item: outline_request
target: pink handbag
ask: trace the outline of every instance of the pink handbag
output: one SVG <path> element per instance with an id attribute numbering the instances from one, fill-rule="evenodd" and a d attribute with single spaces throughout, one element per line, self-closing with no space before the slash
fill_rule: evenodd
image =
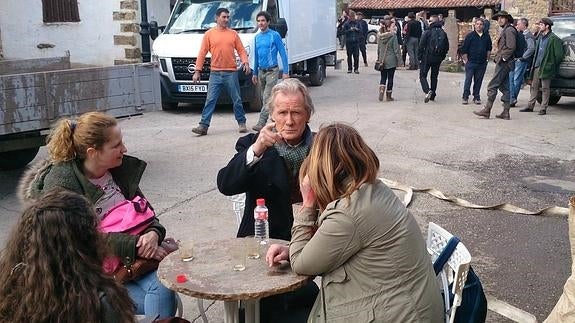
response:
<path id="1" fill-rule="evenodd" d="M 106 233 L 125 233 L 133 235 L 141 234 L 154 220 L 155 214 L 146 199 L 137 195 L 133 200 L 126 200 L 108 211 L 99 224 L 99 231 Z M 121 267 L 121 259 L 117 256 L 109 256 L 104 259 L 103 266 L 104 272 L 108 274 L 113 274 Z"/>

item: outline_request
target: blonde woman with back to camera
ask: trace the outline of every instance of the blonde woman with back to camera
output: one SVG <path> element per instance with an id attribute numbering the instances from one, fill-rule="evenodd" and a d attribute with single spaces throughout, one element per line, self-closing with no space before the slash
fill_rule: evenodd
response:
<path id="1" fill-rule="evenodd" d="M 292 238 L 289 246 L 271 245 L 265 259 L 271 267 L 280 261 L 289 259 L 294 272 L 306 275 L 322 275 L 321 292 L 307 322 L 443 322 L 443 305 L 437 282 L 421 231 L 414 218 L 390 189 L 377 179 L 379 160 L 354 128 L 339 122 L 324 127 L 317 133 L 311 150 L 300 171 L 300 188 L 303 200 L 302 206 L 295 206 Z"/>
<path id="2" fill-rule="evenodd" d="M 143 197 L 139 184 L 146 166 L 146 162 L 124 154 L 128 151 L 124 144 L 121 130 L 115 118 L 100 112 L 90 112 L 82 115 L 76 120 L 62 119 L 53 128 L 48 138 L 48 159 L 37 164 L 23 176 L 19 189 L 19 197 L 24 204 L 38 199 L 47 191 L 56 187 L 84 195 L 94 207 L 96 214 L 100 220 L 118 205 L 137 196 Z M 166 231 L 156 216 L 149 225 L 138 236 L 122 233 L 106 233 L 108 245 L 115 256 L 119 257 L 124 265 L 131 265 L 137 257 L 161 261 L 168 253 L 171 246 L 164 241 Z M 154 270 L 124 284 L 136 306 L 136 314 L 164 318 L 174 315 L 176 308 L 175 294 L 160 283 Z"/>

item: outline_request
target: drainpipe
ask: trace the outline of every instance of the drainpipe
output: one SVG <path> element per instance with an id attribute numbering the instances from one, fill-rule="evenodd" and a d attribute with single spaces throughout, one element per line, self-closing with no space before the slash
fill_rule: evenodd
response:
<path id="1" fill-rule="evenodd" d="M 143 63 L 144 62 L 150 62 L 151 58 L 150 45 L 150 25 L 148 21 L 147 12 L 147 0 L 140 0 L 140 7 L 141 17 L 140 30 L 142 50 L 141 53 Z"/>

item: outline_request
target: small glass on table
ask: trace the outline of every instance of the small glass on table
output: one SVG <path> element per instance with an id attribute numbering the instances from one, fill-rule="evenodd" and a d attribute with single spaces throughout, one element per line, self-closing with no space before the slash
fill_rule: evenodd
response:
<path id="1" fill-rule="evenodd" d="M 247 239 L 242 238 L 238 238 L 232 245 L 230 249 L 231 258 L 232 262 L 232 269 L 235 271 L 242 271 L 246 269 L 247 249 Z"/>
<path id="2" fill-rule="evenodd" d="M 180 259 L 185 262 L 187 262 L 193 260 L 194 256 L 193 251 L 193 243 L 191 240 L 179 241 L 181 240 L 178 241 L 179 253 Z"/>

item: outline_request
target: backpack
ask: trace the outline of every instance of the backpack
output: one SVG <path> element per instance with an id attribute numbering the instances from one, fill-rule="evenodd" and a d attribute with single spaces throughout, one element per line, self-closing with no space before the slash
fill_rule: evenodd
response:
<path id="1" fill-rule="evenodd" d="M 515 30 L 516 34 L 516 48 L 514 52 L 514 57 L 517 58 L 521 58 L 526 50 L 527 50 L 527 43 L 525 37 L 523 33 L 518 31 L 515 27 L 511 26 Z"/>
<path id="2" fill-rule="evenodd" d="M 434 56 L 439 57 L 443 60 L 447 53 L 448 49 L 446 45 L 446 33 L 440 28 L 431 28 L 428 43 L 428 53 Z"/>
<path id="3" fill-rule="evenodd" d="M 485 323 L 487 312 L 487 301 L 480 280 L 471 267 L 470 266 L 462 293 L 462 300 L 460 305 L 457 309 L 454 322 L 461 323 Z M 454 235 L 449 241 L 432 266 L 437 276 L 443 269 L 448 260 L 455 250 L 456 246 L 461 241 Z M 451 306 L 453 306 L 454 295 L 451 292 L 452 288 L 452 284 L 449 285 L 449 301 Z"/>

